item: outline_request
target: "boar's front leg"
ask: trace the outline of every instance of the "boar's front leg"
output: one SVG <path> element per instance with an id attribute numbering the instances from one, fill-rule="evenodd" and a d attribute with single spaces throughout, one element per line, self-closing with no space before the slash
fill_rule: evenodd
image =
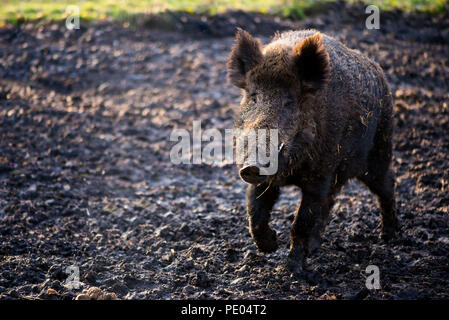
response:
<path id="1" fill-rule="evenodd" d="M 279 187 L 269 186 L 266 184 L 262 184 L 257 186 L 253 185 L 248 186 L 246 194 L 247 210 L 249 223 L 250 233 L 258 249 L 263 252 L 272 252 L 278 248 L 276 237 L 276 232 L 269 227 L 270 213 L 279 195 Z"/>
<path id="2" fill-rule="evenodd" d="M 333 203 L 333 196 L 329 189 L 329 178 L 326 182 L 307 186 L 307 188 L 302 188 L 302 199 L 300 205 L 297 210 L 291 229 L 290 236 L 290 250 L 287 262 L 287 268 L 291 271 L 295 273 L 301 272 L 305 259 L 311 252 L 319 247 L 320 243 L 320 233 L 324 228 L 331 208 Z"/>

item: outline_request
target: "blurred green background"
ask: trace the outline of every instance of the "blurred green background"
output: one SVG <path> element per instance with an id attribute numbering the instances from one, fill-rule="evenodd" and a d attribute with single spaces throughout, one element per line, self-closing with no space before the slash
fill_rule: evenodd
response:
<path id="1" fill-rule="evenodd" d="M 334 0 L 323 0 L 319 1 L 309 0 L 184 0 L 171 0 L 167 1 L 157 0 L 107 0 L 85 1 L 81 0 L 53 1 L 49 0 L 35 1 L 13 0 L 1 0 L 0 13 L 0 24 L 11 23 L 15 24 L 22 21 L 35 20 L 62 20 L 68 16 L 66 9 L 68 5 L 77 5 L 80 9 L 80 17 L 85 20 L 121 19 L 125 16 L 156 13 L 168 10 L 202 14 L 214 14 L 230 10 L 244 10 L 295 18 L 303 18 L 308 10 Z M 382 10 L 400 9 L 406 11 L 413 11 L 433 13 L 439 13 L 445 10 L 449 0 L 386 0 L 380 1 L 358 0 L 345 0 L 349 2 L 360 2 L 377 5 Z"/>

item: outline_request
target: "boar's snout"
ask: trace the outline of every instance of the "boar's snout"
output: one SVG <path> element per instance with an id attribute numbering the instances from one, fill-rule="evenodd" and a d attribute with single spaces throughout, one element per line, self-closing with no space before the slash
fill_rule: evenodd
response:
<path id="1" fill-rule="evenodd" d="M 261 175 L 259 166 L 254 165 L 247 165 L 240 169 L 239 174 L 242 180 L 247 183 L 250 184 L 259 184 L 263 182 L 267 177 L 266 175 Z"/>
<path id="2" fill-rule="evenodd" d="M 240 178 L 245 182 L 249 184 L 253 184 L 257 185 L 262 183 L 266 181 L 270 176 L 276 175 L 277 171 L 284 165 L 284 157 L 282 156 L 282 152 L 284 145 L 283 142 L 279 148 L 277 153 L 276 164 L 275 169 L 276 167 L 276 172 L 272 172 L 270 173 L 266 171 L 271 167 L 272 163 L 266 165 L 254 164 L 245 164 L 239 171 Z"/>

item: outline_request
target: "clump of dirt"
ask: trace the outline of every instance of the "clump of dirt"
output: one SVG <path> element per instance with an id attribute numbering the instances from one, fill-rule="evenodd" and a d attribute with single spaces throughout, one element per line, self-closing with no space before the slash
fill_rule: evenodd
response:
<path id="1" fill-rule="evenodd" d="M 320 251 L 308 259 L 308 271 L 301 277 L 294 277 L 281 267 L 286 258 L 289 227 L 300 198 L 299 189 L 286 188 L 274 210 L 272 225 L 280 236 L 281 248 L 274 254 L 259 254 L 248 233 L 244 196 L 245 186 L 232 166 L 175 165 L 170 162 L 170 134 L 174 128 L 192 129 L 192 122 L 200 119 L 203 128 L 229 129 L 233 124 L 233 114 L 239 103 L 239 91 L 226 83 L 226 59 L 233 42 L 232 34 L 186 32 L 181 28 L 170 32 L 148 28 L 127 29 L 109 22 L 83 26 L 71 32 L 58 24 L 28 25 L 0 28 L 0 299 L 59 299 L 90 298 L 100 291 L 121 299 L 352 299 L 416 299 L 449 297 L 449 202 L 447 197 L 449 180 L 449 139 L 447 133 L 449 122 L 449 17 L 445 15 L 439 17 L 409 16 L 397 12 L 381 14 L 380 30 L 366 30 L 364 8 L 351 7 L 344 10 L 327 12 L 302 21 L 291 21 L 266 17 L 273 32 L 287 28 L 315 28 L 334 36 L 378 61 L 385 70 L 395 97 L 394 167 L 397 177 L 397 193 L 402 235 L 387 245 L 378 240 L 379 209 L 375 199 L 361 184 L 349 183 L 338 197 Z M 380 270 L 381 289 L 369 292 L 365 286 L 365 268 L 376 264 Z M 79 268 L 79 290 L 67 287 L 69 265 Z M 219 16 L 217 26 L 232 25 L 233 14 Z M 259 27 L 250 23 L 258 15 L 250 16 L 242 27 L 257 32 Z M 271 32 L 263 31 L 262 42 L 269 42 Z"/>
<path id="2" fill-rule="evenodd" d="M 82 290 L 82 293 L 76 296 L 75 300 L 117 300 L 117 297 L 115 293 L 109 293 L 103 292 L 100 288 L 96 287 L 90 287 L 92 288 Z M 53 289 L 49 289 L 47 290 L 51 290 Z"/>

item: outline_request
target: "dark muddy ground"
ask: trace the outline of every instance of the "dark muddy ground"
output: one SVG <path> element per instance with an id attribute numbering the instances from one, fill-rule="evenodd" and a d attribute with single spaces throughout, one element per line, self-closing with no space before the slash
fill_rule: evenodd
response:
<path id="1" fill-rule="evenodd" d="M 220 16 L 212 21 L 194 19 L 173 31 L 149 28 L 124 29 L 114 23 L 100 23 L 72 31 L 55 24 L 0 28 L 0 298 L 72 299 L 85 288 L 98 287 L 123 299 L 254 299 L 392 299 L 449 298 L 449 17 L 445 16 L 430 18 L 392 13 L 381 14 L 381 30 L 366 30 L 364 8 L 342 8 L 298 22 L 284 21 L 239 12 Z M 232 34 L 239 23 L 250 30 L 263 32 L 262 41 L 266 43 L 274 31 L 286 28 L 316 28 L 334 36 L 378 61 L 387 73 L 395 98 L 394 168 L 396 173 L 402 235 L 387 245 L 379 240 L 379 209 L 375 198 L 360 184 L 351 181 L 338 197 L 321 250 L 308 260 L 309 271 L 295 278 L 282 268 L 286 257 L 289 228 L 301 191 L 287 187 L 274 211 L 272 225 L 279 234 L 281 245 L 276 253 L 264 255 L 258 253 L 249 235 L 245 213 L 244 185 L 233 166 L 174 165 L 169 162 L 170 132 L 175 128 L 192 129 L 192 120 L 201 120 L 203 128 L 231 129 L 233 113 L 239 102 L 239 91 L 226 83 L 225 62 L 233 41 Z M 372 264 L 379 266 L 382 288 L 374 291 L 365 290 L 365 268 Z M 69 265 L 79 266 L 81 287 L 73 290 L 64 287 Z"/>

